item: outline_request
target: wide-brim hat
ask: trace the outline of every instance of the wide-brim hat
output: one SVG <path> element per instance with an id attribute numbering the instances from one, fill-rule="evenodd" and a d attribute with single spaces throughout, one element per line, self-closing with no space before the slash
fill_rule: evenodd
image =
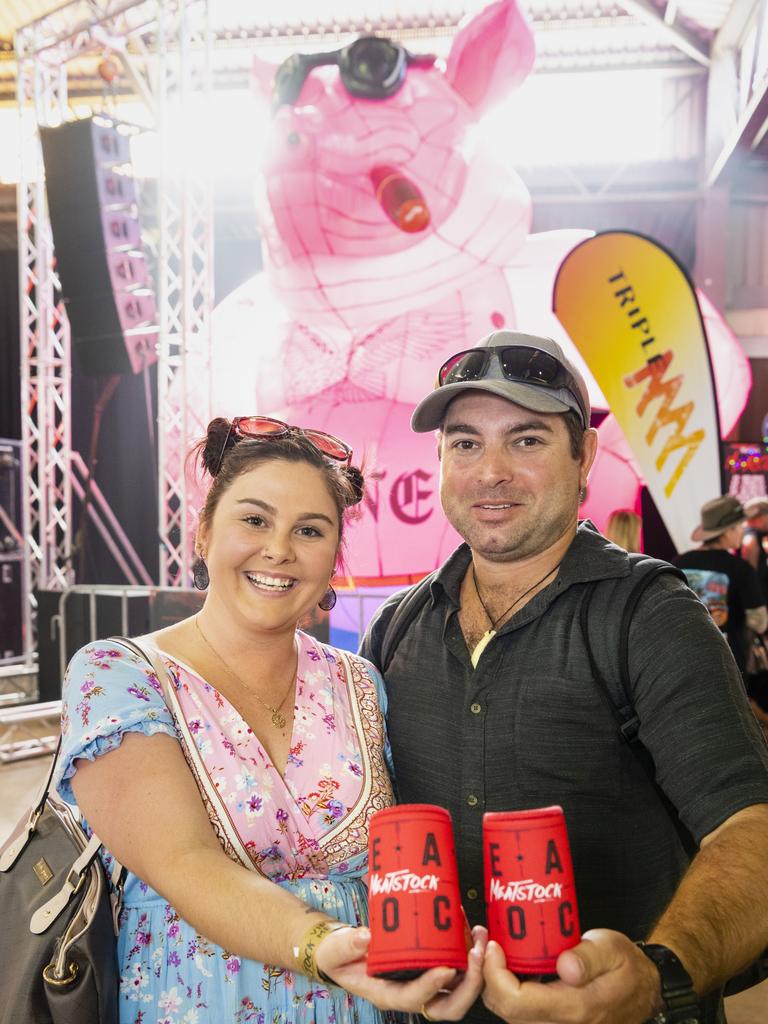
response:
<path id="1" fill-rule="evenodd" d="M 744 511 L 747 518 L 750 519 L 763 515 L 768 514 L 768 499 L 764 498 L 754 498 L 744 503 Z"/>
<path id="2" fill-rule="evenodd" d="M 497 359 L 491 359 L 483 379 L 456 382 L 437 387 L 418 404 L 412 416 L 411 427 L 416 432 L 428 432 L 439 428 L 444 419 L 446 410 L 451 401 L 461 393 L 468 391 L 480 391 L 492 394 L 531 410 L 544 413 L 563 413 L 574 410 L 586 429 L 590 424 L 590 402 L 586 384 L 580 372 L 566 356 L 559 344 L 551 338 L 510 331 L 495 331 L 479 341 L 473 348 L 514 346 L 538 349 L 553 357 L 571 378 L 571 386 L 558 386 L 507 379 Z"/>
<path id="3" fill-rule="evenodd" d="M 703 505 L 701 509 L 701 522 L 691 534 L 692 540 L 699 542 L 708 540 L 719 536 L 731 527 L 746 521 L 746 515 L 744 507 L 734 495 L 725 495 L 711 500 Z"/>

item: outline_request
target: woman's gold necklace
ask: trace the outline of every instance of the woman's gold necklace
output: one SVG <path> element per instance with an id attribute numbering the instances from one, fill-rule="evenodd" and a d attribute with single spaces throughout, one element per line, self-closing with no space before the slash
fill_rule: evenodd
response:
<path id="1" fill-rule="evenodd" d="M 293 686 L 295 676 L 292 675 L 289 687 L 280 703 L 277 707 L 270 705 L 261 698 L 249 687 L 245 684 L 239 676 L 227 663 L 206 637 L 200 626 L 196 615 L 194 619 L 195 626 L 203 641 L 229 674 L 248 693 L 252 696 L 266 709 L 271 712 L 271 722 L 277 729 L 284 729 L 288 723 L 281 710 Z"/>
<path id="2" fill-rule="evenodd" d="M 555 565 L 545 575 L 517 597 L 513 603 L 499 616 L 495 620 L 491 615 L 479 592 L 476 578 L 474 562 L 471 569 L 473 584 L 477 598 L 490 624 L 490 628 L 485 632 L 471 653 L 471 663 L 475 669 L 480 657 L 487 646 L 497 633 L 497 627 L 518 604 L 529 594 L 543 583 L 559 568 L 560 562 Z"/>

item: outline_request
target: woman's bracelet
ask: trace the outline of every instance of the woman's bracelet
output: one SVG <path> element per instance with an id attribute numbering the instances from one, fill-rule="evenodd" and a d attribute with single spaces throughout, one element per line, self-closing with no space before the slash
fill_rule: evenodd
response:
<path id="1" fill-rule="evenodd" d="M 297 965 L 297 969 L 313 980 L 328 984 L 335 984 L 332 979 L 319 969 L 316 963 L 316 955 L 319 944 L 327 935 L 341 928 L 352 927 L 346 923 L 336 920 L 328 920 L 318 922 L 309 928 L 299 945 L 293 947 L 293 955 Z"/>

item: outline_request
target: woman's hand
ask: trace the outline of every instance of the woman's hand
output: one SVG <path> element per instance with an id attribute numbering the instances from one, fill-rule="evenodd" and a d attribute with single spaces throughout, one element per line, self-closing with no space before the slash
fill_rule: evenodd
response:
<path id="1" fill-rule="evenodd" d="M 402 982 L 373 977 L 367 975 L 366 960 L 371 932 L 366 928 L 350 927 L 333 931 L 323 939 L 317 948 L 316 963 L 319 969 L 346 990 L 369 1001 L 379 1008 L 415 1013 L 427 1012 L 430 1018 L 437 1020 L 461 1020 L 480 994 L 483 987 L 482 969 L 488 931 L 480 925 L 472 930 L 473 946 L 468 952 L 466 972 L 458 972 L 451 968 L 439 967 L 428 970 L 414 980 Z"/>

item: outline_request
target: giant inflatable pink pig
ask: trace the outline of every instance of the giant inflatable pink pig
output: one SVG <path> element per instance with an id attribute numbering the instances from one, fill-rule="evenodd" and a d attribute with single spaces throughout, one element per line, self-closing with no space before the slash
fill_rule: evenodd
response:
<path id="1" fill-rule="evenodd" d="M 434 568 L 457 542 L 437 503 L 437 465 L 433 437 L 413 434 L 408 425 L 413 405 L 430 389 L 440 362 L 499 327 L 553 335 L 569 350 L 586 375 L 595 409 L 606 409 L 603 395 L 551 310 L 553 280 L 563 257 L 592 231 L 575 229 L 530 235 L 531 199 L 519 175 L 496 159 L 492 147 L 479 145 L 473 129 L 486 112 L 524 81 L 534 61 L 534 37 L 515 0 L 497 0 L 459 28 L 445 62 L 410 56 L 398 43 L 367 37 L 335 54 L 292 58 L 281 67 L 257 61 L 256 76 L 275 109 L 259 189 L 259 223 L 266 246 L 266 271 L 240 287 L 214 312 L 213 402 L 217 414 L 267 413 L 339 434 L 366 460 L 370 491 L 360 519 L 348 535 L 347 568 L 358 583 L 406 581 Z M 612 508 L 636 504 L 640 484 L 637 468 L 612 416 L 602 424 L 603 444 L 584 511 L 601 525 Z M 715 308 L 702 297 L 717 382 L 722 428 L 727 433 L 742 410 L 750 387 L 749 364 Z"/>

